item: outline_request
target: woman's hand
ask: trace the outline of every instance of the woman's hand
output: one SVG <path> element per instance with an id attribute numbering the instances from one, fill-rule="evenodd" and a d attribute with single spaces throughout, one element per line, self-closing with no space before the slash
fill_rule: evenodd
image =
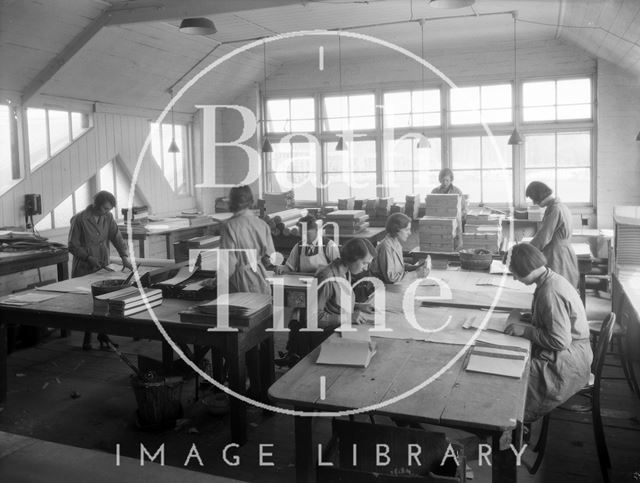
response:
<path id="1" fill-rule="evenodd" d="M 368 303 L 356 303 L 354 308 L 358 311 L 365 313 L 370 314 L 374 313 L 374 306 Z"/>
<path id="2" fill-rule="evenodd" d="M 276 275 L 280 275 L 286 272 L 288 272 L 286 265 L 275 265 L 274 268 L 274 272 Z"/>
<path id="3" fill-rule="evenodd" d="M 427 267 L 426 264 L 422 264 L 424 265 L 419 266 L 416 271 L 416 277 L 419 278 L 425 278 L 429 276 L 430 271 Z"/>
<path id="4" fill-rule="evenodd" d="M 532 319 L 532 313 L 528 312 L 526 312 L 521 314 L 520 319 L 521 322 L 530 323 L 531 323 Z"/>
<path id="5" fill-rule="evenodd" d="M 121 257 L 123 268 L 127 268 L 132 271 L 133 271 L 133 267 L 128 257 Z"/>
<path id="6" fill-rule="evenodd" d="M 508 335 L 516 336 L 521 337 L 525 337 L 526 331 L 526 327 L 523 326 L 519 324 L 509 324 L 505 329 L 504 333 Z"/>
<path id="7" fill-rule="evenodd" d="M 362 312 L 358 310 L 355 310 L 352 314 L 352 324 L 355 325 L 362 325 L 367 323 L 367 320 Z"/>

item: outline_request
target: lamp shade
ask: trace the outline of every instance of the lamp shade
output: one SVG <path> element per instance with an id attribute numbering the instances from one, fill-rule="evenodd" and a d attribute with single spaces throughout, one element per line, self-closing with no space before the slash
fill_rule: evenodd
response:
<path id="1" fill-rule="evenodd" d="M 342 137 L 340 137 L 336 145 L 335 150 L 338 151 L 347 151 L 347 145 Z"/>
<path id="2" fill-rule="evenodd" d="M 468 7 L 474 4 L 476 0 L 430 0 L 429 5 L 430 7 L 448 9 L 456 9 L 461 8 Z"/>
<path id="3" fill-rule="evenodd" d="M 432 147 L 430 142 L 427 136 L 423 133 L 420 136 L 417 146 L 418 149 L 429 149 Z"/>
<path id="4" fill-rule="evenodd" d="M 508 145 L 519 145 L 523 144 L 523 139 L 517 128 L 514 128 L 514 129 L 511 134 L 508 141 Z"/>
<path id="5" fill-rule="evenodd" d="M 179 147 L 178 147 L 174 137 L 171 142 L 168 148 L 168 152 L 171 153 L 180 153 Z"/>
<path id="6" fill-rule="evenodd" d="M 184 33 L 194 35 L 211 35 L 217 32 L 214 23 L 210 20 L 201 16 L 196 18 L 189 18 L 182 20 L 182 21 L 179 27 L 179 30 Z"/>
<path id="7" fill-rule="evenodd" d="M 268 137 L 265 137 L 265 138 L 262 145 L 262 152 L 265 153 L 271 153 L 273 152 L 273 148 L 272 145 L 269 140 Z"/>

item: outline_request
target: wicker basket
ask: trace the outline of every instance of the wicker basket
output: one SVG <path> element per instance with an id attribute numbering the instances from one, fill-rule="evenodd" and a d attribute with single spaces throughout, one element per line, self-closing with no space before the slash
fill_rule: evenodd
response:
<path id="1" fill-rule="evenodd" d="M 486 270 L 490 267 L 492 260 L 492 255 L 489 251 L 482 249 L 470 249 L 466 250 L 460 250 L 459 255 L 461 264 L 461 268 L 469 270 Z"/>

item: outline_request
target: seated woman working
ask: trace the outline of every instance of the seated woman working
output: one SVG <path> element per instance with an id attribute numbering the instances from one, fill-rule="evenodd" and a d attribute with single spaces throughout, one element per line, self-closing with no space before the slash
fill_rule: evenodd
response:
<path id="1" fill-rule="evenodd" d="M 537 287 L 534 296 L 531 324 L 511 324 L 504 329 L 507 334 L 524 337 L 532 341 L 531 365 L 524 420 L 530 422 L 537 420 L 568 399 L 588 383 L 593 355 L 589 341 L 589 330 L 585 310 L 578 293 L 566 279 L 545 266 L 547 261 L 544 255 L 532 244 L 522 243 L 513 247 L 511 255 L 510 269 L 516 279 L 528 285 L 535 283 Z"/>
<path id="2" fill-rule="evenodd" d="M 366 239 L 351 239 L 340 249 L 340 257 L 318 271 L 315 275 L 319 284 L 317 306 L 318 327 L 323 329 L 323 333 L 311 333 L 315 337 L 311 344 L 312 348 L 317 346 L 332 333 L 334 329 L 340 325 L 341 304 L 345 302 L 340 298 L 341 286 L 337 279 L 345 279 L 350 287 L 352 277 L 366 270 L 373 259 L 375 252 L 373 245 Z M 305 326 L 297 320 L 292 320 L 289 325 L 289 339 L 287 345 L 288 353 L 274 362 L 280 366 L 293 366 L 300 358 L 300 328 Z M 353 324 L 361 324 L 365 322 L 364 313 L 373 311 L 368 303 L 356 303 L 352 293 L 351 302 L 351 320 Z"/>
<path id="3" fill-rule="evenodd" d="M 387 219 L 386 226 L 386 237 L 376 246 L 376 254 L 370 268 L 372 275 L 380 279 L 386 284 L 390 284 L 400 282 L 404 277 L 406 272 L 419 270 L 418 277 L 426 276 L 424 265 L 418 266 L 404 263 L 402 242 L 406 242 L 411 234 L 411 219 L 406 215 L 402 213 L 394 213 Z"/>
<path id="4" fill-rule="evenodd" d="M 298 242 L 292 249 L 286 263 L 275 267 L 275 273 L 280 274 L 290 272 L 314 273 L 340 257 L 340 252 L 338 246 L 333 240 L 319 236 L 317 221 L 313 215 L 308 215 L 301 218 L 297 224 L 301 232 L 306 229 L 306 244 L 302 241 Z"/>

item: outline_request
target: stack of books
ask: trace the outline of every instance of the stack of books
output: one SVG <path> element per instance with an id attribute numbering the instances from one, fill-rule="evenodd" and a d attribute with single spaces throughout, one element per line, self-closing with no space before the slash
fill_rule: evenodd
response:
<path id="1" fill-rule="evenodd" d="M 162 304 L 162 291 L 159 289 L 153 289 L 147 288 L 143 289 L 144 293 L 144 298 L 138 288 L 130 286 L 125 288 L 95 297 L 94 298 L 94 313 L 98 313 L 121 317 L 128 316 L 148 310 L 145 304 L 145 299 L 152 308 Z"/>
<path id="2" fill-rule="evenodd" d="M 462 234 L 463 246 L 467 249 L 484 249 L 494 253 L 498 252 L 502 243 L 502 227 L 493 225 L 467 225 L 465 228 L 465 233 Z"/>
<path id="3" fill-rule="evenodd" d="M 430 252 L 454 252 L 456 248 L 456 237 L 458 226 L 458 222 L 457 218 L 451 217 L 441 217 L 425 216 L 419 220 L 419 232 L 420 250 Z"/>
<path id="4" fill-rule="evenodd" d="M 368 200 L 366 199 L 357 199 L 354 201 L 354 205 L 353 209 L 356 210 L 366 210 L 366 208 Z"/>
<path id="5" fill-rule="evenodd" d="M 264 193 L 265 209 L 266 213 L 273 213 L 279 211 L 287 210 L 294 207 L 295 203 L 294 193 L 293 190 L 291 190 L 281 193 Z"/>
<path id="6" fill-rule="evenodd" d="M 425 216 L 442 217 L 448 217 L 460 219 L 461 215 L 461 197 L 456 194 L 429 194 L 426 196 L 425 207 Z"/>
<path id="7" fill-rule="evenodd" d="M 364 210 L 337 210 L 327 214 L 326 218 L 328 222 L 334 222 L 338 224 L 341 234 L 353 234 L 361 232 L 369 226 L 369 214 L 368 216 Z"/>
<path id="8" fill-rule="evenodd" d="M 218 298 L 212 301 L 198 305 L 186 311 L 180 312 L 180 321 L 187 322 L 203 323 L 215 326 L 219 306 L 228 308 L 229 320 L 229 326 L 235 326 L 246 327 L 250 325 L 251 319 L 271 312 L 272 302 L 271 296 L 259 293 L 239 292 L 219 296 Z"/>

